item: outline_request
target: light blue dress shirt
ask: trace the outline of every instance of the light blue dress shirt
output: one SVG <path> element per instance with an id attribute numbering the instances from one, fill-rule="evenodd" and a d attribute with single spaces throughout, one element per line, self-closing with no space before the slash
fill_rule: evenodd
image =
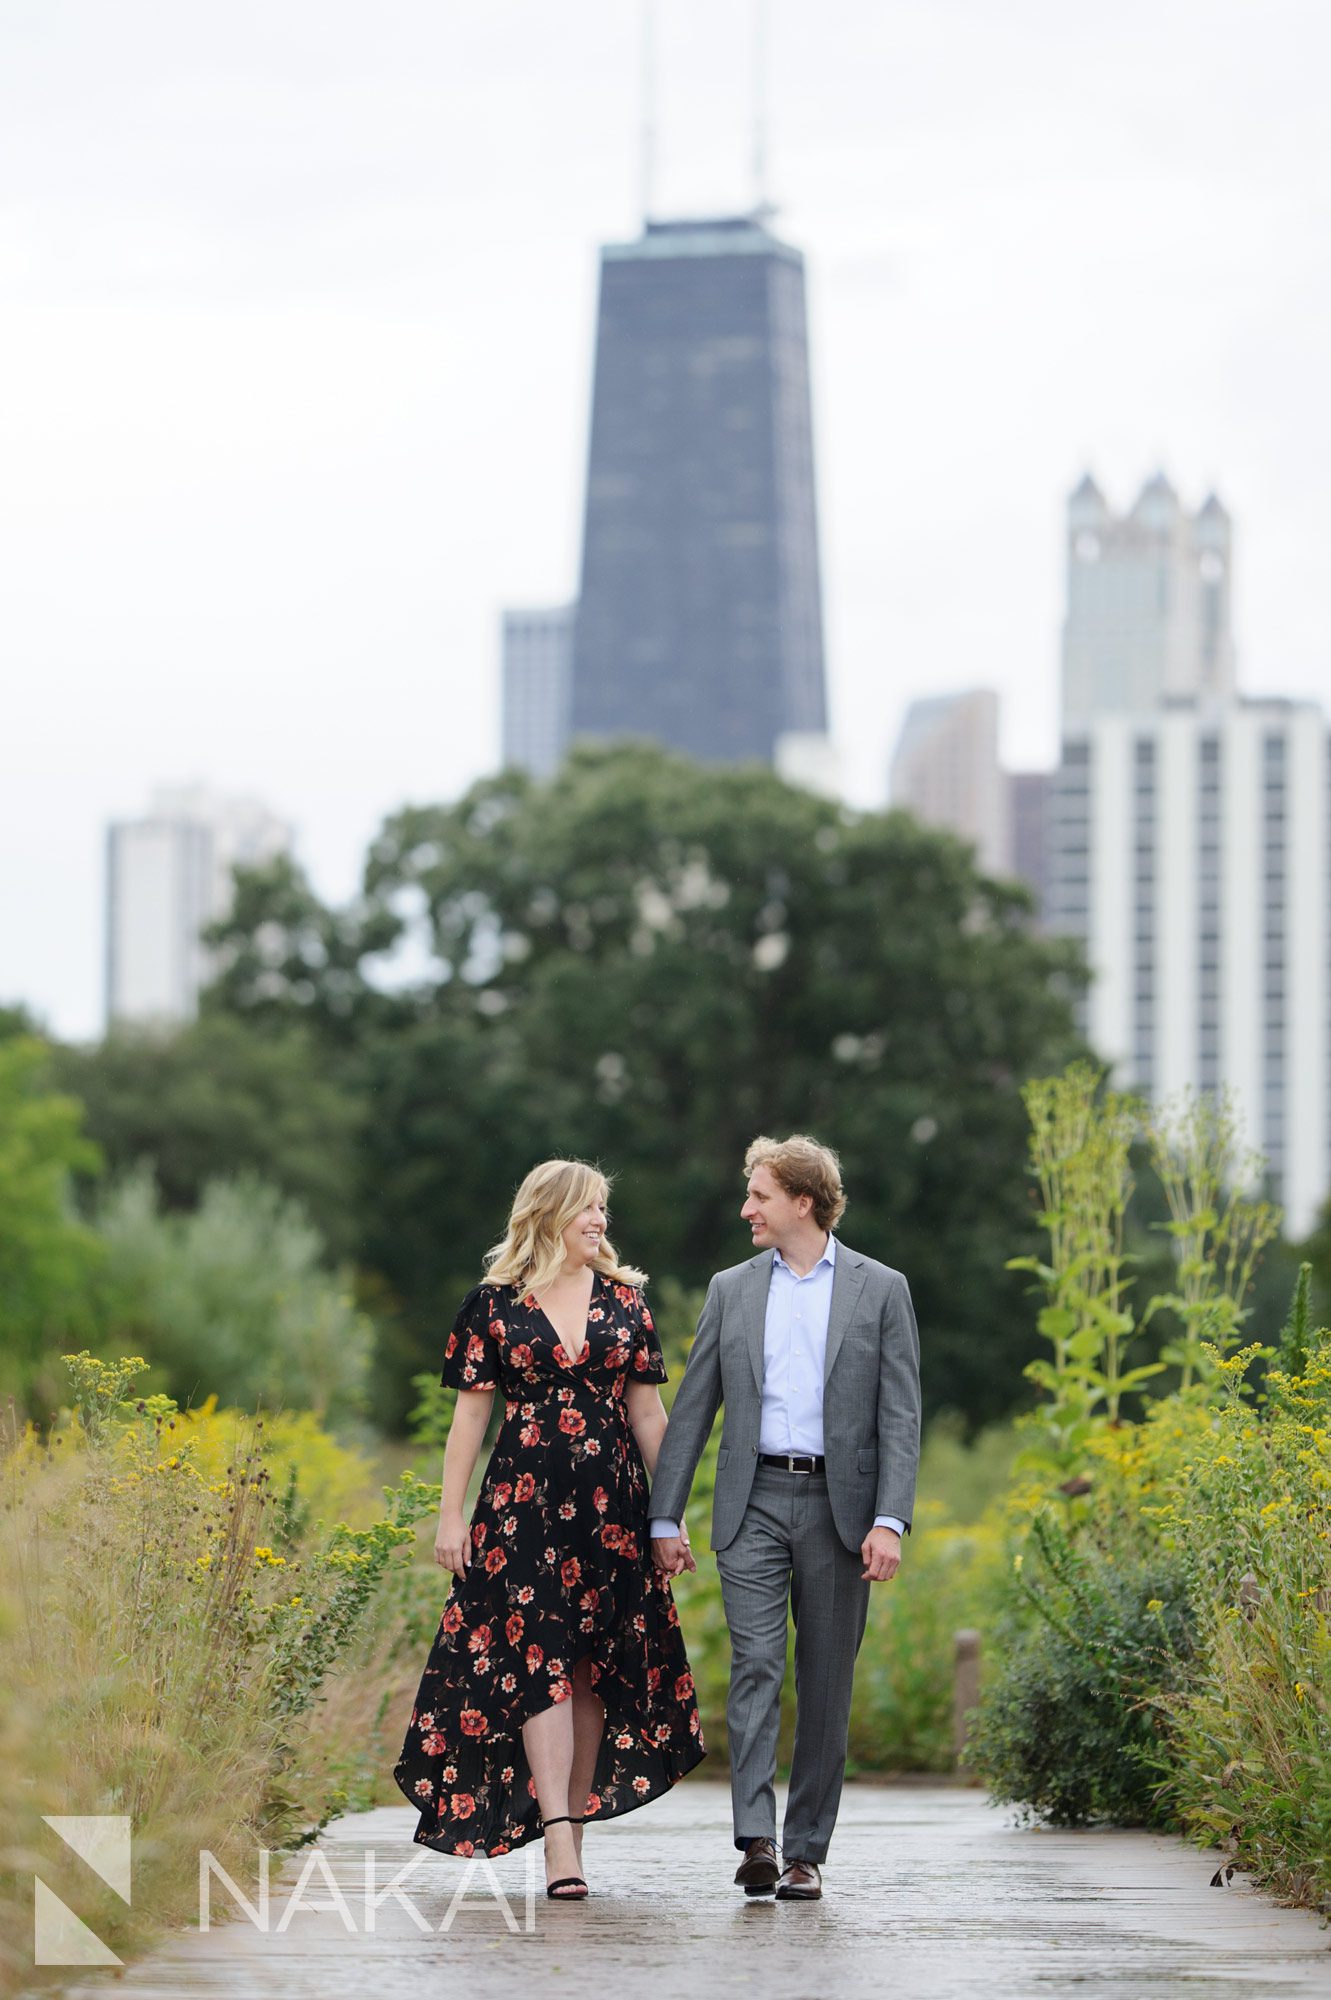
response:
<path id="1" fill-rule="evenodd" d="M 759 1451 L 770 1455 L 824 1455 L 823 1404 L 825 1358 L 837 1249 L 835 1237 L 829 1233 L 825 1251 L 809 1272 L 800 1277 L 776 1249 L 774 1253 L 766 1309 Z M 652 1539 L 679 1535 L 679 1523 L 653 1518 L 649 1526 Z M 898 1517 L 877 1516 L 873 1524 L 904 1534 L 904 1524 Z"/>

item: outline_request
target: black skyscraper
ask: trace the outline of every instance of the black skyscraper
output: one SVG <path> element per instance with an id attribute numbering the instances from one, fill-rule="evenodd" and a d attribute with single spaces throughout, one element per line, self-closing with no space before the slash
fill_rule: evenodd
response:
<path id="1" fill-rule="evenodd" d="M 771 759 L 780 734 L 826 730 L 820 582 L 817 547 L 803 259 L 755 218 L 648 224 L 639 242 L 603 248 L 581 583 L 573 650 L 572 727 L 574 736 L 637 734 L 713 760 Z"/>

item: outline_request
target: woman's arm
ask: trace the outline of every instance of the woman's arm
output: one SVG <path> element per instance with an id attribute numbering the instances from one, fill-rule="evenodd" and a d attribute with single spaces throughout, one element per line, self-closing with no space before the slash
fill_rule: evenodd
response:
<path id="1" fill-rule="evenodd" d="M 657 1384 L 630 1382 L 626 1384 L 628 1418 L 638 1443 L 650 1481 L 654 1475 L 660 1448 L 667 1429 L 668 1419 Z M 696 1571 L 696 1562 L 691 1553 L 687 1528 L 681 1519 L 679 1538 L 683 1547 L 683 1568 Z"/>
<path id="2" fill-rule="evenodd" d="M 666 1431 L 668 1419 L 657 1384 L 629 1381 L 626 1385 L 627 1411 L 630 1424 L 640 1449 L 649 1478 L 653 1478 L 660 1447 Z"/>
<path id="3" fill-rule="evenodd" d="M 466 1492 L 488 1424 L 494 1390 L 490 1389 L 460 1390 L 445 1446 L 439 1523 L 434 1550 L 436 1562 L 454 1572 L 465 1573 L 471 1559 L 471 1538 L 463 1517 Z"/>

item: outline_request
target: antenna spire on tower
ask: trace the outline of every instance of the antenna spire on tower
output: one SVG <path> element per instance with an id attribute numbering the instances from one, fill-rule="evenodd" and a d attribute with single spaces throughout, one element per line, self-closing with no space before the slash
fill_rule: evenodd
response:
<path id="1" fill-rule="evenodd" d="M 654 0 L 642 0 L 642 60 L 641 205 L 644 228 L 650 219 L 653 205 L 655 168 L 655 117 L 656 113 L 655 14 Z"/>
<path id="2" fill-rule="evenodd" d="M 767 68 L 768 12 L 767 0 L 754 0 L 754 119 L 753 166 L 755 215 L 761 220 L 773 212 L 768 196 L 767 181 Z"/>

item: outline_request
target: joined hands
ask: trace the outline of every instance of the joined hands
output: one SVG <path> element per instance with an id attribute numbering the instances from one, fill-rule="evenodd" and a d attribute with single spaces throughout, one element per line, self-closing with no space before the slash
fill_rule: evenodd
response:
<path id="1" fill-rule="evenodd" d="M 652 1538 L 652 1554 L 656 1567 L 668 1577 L 674 1577 L 685 1571 L 696 1572 L 697 1566 L 685 1531 L 681 1536 Z"/>

